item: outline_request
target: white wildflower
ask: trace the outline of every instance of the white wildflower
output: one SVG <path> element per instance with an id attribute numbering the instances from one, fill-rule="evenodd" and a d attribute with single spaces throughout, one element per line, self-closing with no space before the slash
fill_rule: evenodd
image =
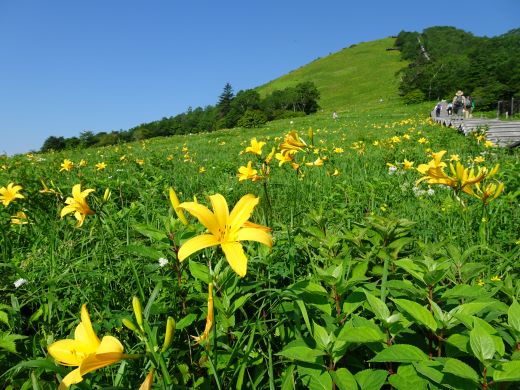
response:
<path id="1" fill-rule="evenodd" d="M 14 282 L 15 289 L 16 288 L 18 288 L 23 285 L 27 283 L 28 282 L 27 280 L 23 278 L 20 278 Z"/>
<path id="2" fill-rule="evenodd" d="M 159 266 L 162 267 L 166 266 L 169 262 L 166 258 L 159 258 Z"/>

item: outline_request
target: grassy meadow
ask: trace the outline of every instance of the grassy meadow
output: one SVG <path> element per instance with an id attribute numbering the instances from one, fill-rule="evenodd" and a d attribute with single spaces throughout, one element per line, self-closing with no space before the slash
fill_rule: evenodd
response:
<path id="1" fill-rule="evenodd" d="M 348 103 L 357 96 L 346 92 L 334 103 L 323 86 L 324 111 L 310 116 L 272 122 L 261 128 L 225 130 L 207 134 L 167 137 L 103 148 L 0 158 L 0 267 L 0 389 L 55 389 L 59 383 L 80 389 L 382 389 L 515 389 L 520 381 L 520 293 L 518 261 L 520 253 L 520 166 L 518 150 L 495 148 L 478 135 L 466 138 L 451 129 L 432 124 L 428 117 L 431 104 L 408 106 L 398 104 L 392 80 L 378 93 L 372 91 L 364 106 Z M 351 48 L 354 52 L 373 45 L 397 67 L 398 55 L 383 50 L 389 43 L 384 40 Z M 336 108 L 340 117 L 333 121 L 330 111 Z"/>

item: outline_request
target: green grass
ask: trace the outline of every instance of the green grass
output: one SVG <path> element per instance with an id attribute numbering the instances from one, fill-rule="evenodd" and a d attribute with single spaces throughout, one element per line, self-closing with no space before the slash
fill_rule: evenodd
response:
<path id="1" fill-rule="evenodd" d="M 321 93 L 320 106 L 324 111 L 353 112 L 379 110 L 382 105 L 385 109 L 392 107 L 399 107 L 398 90 L 398 79 L 395 74 L 407 64 L 400 60 L 400 53 L 396 51 L 389 51 L 385 49 L 393 47 L 395 39 L 390 38 L 362 43 L 343 49 L 324 58 L 320 58 L 256 89 L 262 94 L 268 94 L 275 90 L 285 88 L 301 82 L 311 81 L 315 83 Z"/>

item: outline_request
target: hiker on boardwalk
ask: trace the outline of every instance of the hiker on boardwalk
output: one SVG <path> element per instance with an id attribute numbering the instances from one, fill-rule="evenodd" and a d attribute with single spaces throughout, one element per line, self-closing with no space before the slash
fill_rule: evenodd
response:
<path id="1" fill-rule="evenodd" d="M 448 116 L 451 116 L 453 111 L 453 106 L 452 102 L 449 102 L 446 107 L 447 112 Z"/>
<path id="2" fill-rule="evenodd" d="M 457 117 L 462 118 L 462 117 L 464 113 L 465 102 L 465 98 L 463 92 L 459 90 L 455 95 L 452 102 L 453 106 L 453 112 Z"/>
<path id="3" fill-rule="evenodd" d="M 441 102 L 438 102 L 435 107 L 435 113 L 436 117 L 440 117 L 442 107 Z"/>
<path id="4" fill-rule="evenodd" d="M 474 104 L 473 99 L 469 96 L 468 95 L 465 99 L 464 112 L 464 118 L 466 119 L 468 119 L 472 118 L 472 111 L 473 113 Z"/>

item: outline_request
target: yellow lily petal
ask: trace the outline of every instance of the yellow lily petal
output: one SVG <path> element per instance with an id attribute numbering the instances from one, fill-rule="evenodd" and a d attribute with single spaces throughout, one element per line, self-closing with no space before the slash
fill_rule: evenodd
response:
<path id="1" fill-rule="evenodd" d="M 79 368 L 80 375 L 84 375 L 97 369 L 105 367 L 118 362 L 123 358 L 123 354 L 119 352 L 110 352 L 112 353 L 94 354 L 90 355 L 83 360 Z"/>
<path id="2" fill-rule="evenodd" d="M 75 212 L 76 210 L 77 209 L 73 206 L 67 205 L 69 206 L 66 206 L 61 210 L 60 217 L 62 217 L 72 212 Z"/>
<path id="3" fill-rule="evenodd" d="M 235 235 L 235 239 L 238 241 L 242 241 L 247 240 L 259 242 L 272 248 L 272 236 L 263 230 L 255 228 L 241 228 Z"/>
<path id="4" fill-rule="evenodd" d="M 230 221 L 231 229 L 236 231 L 248 220 L 260 199 L 251 194 L 246 194 L 237 202 L 230 215 Z"/>
<path id="5" fill-rule="evenodd" d="M 83 378 L 80 373 L 80 369 L 78 368 L 72 371 L 64 377 L 58 388 L 58 390 L 62 390 L 66 389 L 71 386 L 69 385 L 75 384 L 80 382 L 84 379 Z"/>
<path id="6" fill-rule="evenodd" d="M 123 353 L 124 349 L 123 345 L 121 343 L 116 337 L 110 336 L 104 336 L 96 352 L 96 354 L 114 353 Z"/>
<path id="7" fill-rule="evenodd" d="M 64 339 L 55 342 L 48 346 L 48 351 L 51 356 L 57 361 L 61 364 L 67 366 L 79 366 L 86 355 L 92 353 L 91 349 L 86 345 L 76 340 L 68 339 Z"/>
<path id="8" fill-rule="evenodd" d="M 219 245 L 219 241 L 216 236 L 208 234 L 202 234 L 204 235 L 197 236 L 192 238 L 183 244 L 179 250 L 178 255 L 179 261 L 182 261 L 192 254 L 202 249 L 213 246 Z"/>
<path id="9" fill-rule="evenodd" d="M 228 262 L 233 270 L 241 277 L 245 277 L 247 270 L 247 259 L 244 253 L 242 245 L 238 242 L 225 242 L 220 244 Z"/>
<path id="10" fill-rule="evenodd" d="M 86 304 L 83 304 L 81 310 L 81 322 L 78 326 L 75 331 L 75 339 L 83 343 L 92 347 L 92 352 L 95 352 L 98 348 L 100 344 L 100 341 L 93 329 L 92 326 L 88 310 L 87 309 Z"/>
<path id="11" fill-rule="evenodd" d="M 141 385 L 138 390 L 150 390 L 152 386 L 153 382 L 153 377 L 155 370 L 156 369 L 152 368 L 147 375 L 144 381 Z"/>
<path id="12" fill-rule="evenodd" d="M 229 211 L 227 203 L 224 197 L 220 194 L 216 194 L 209 197 L 213 210 L 215 216 L 218 222 L 220 230 L 225 231 L 228 224 L 229 215 Z"/>
<path id="13" fill-rule="evenodd" d="M 169 192 L 169 196 L 172 207 L 180 221 L 185 225 L 188 225 L 188 222 L 181 208 L 179 208 L 180 203 L 176 194 L 173 188 L 170 187 Z"/>
<path id="14" fill-rule="evenodd" d="M 179 207 L 187 211 L 198 219 L 200 223 L 206 227 L 213 235 L 218 236 L 220 235 L 219 230 L 220 226 L 216 217 L 208 208 L 198 203 L 192 202 L 184 202 L 179 205 Z"/>

